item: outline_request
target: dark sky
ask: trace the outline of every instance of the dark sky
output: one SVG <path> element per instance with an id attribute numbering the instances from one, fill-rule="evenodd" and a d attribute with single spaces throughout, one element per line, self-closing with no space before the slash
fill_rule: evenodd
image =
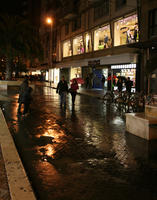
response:
<path id="1" fill-rule="evenodd" d="M 0 13 L 4 13 L 11 14 L 19 15 L 25 17 L 26 17 L 35 25 L 39 25 L 40 21 L 40 0 L 25 0 L 29 4 L 24 4 L 24 0 L 7 0 L 2 0 L 0 7 Z"/>
<path id="2" fill-rule="evenodd" d="M 6 12 L 11 14 L 15 14 L 19 13 L 19 12 L 21 8 L 20 7 L 22 0 L 21 1 L 19 0 L 2 0 L 0 7 L 0 12 Z"/>

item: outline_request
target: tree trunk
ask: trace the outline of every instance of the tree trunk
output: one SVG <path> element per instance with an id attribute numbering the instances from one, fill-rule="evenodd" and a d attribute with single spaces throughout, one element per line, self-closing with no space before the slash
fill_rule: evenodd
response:
<path id="1" fill-rule="evenodd" d="M 5 80 L 11 80 L 12 75 L 11 64 L 11 59 L 7 58 L 6 59 L 6 73 Z"/>

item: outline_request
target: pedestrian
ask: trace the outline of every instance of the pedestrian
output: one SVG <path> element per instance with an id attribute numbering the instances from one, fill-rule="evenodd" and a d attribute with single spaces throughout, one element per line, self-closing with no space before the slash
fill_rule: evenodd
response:
<path id="1" fill-rule="evenodd" d="M 61 109 L 63 104 L 64 104 L 64 108 L 66 108 L 66 97 L 68 90 L 68 86 L 67 82 L 64 77 L 63 75 L 62 78 L 58 84 L 57 87 L 56 93 L 59 93 L 60 97 L 60 105 Z"/>
<path id="2" fill-rule="evenodd" d="M 131 91 L 131 90 L 133 83 L 130 79 L 130 77 L 128 77 L 125 83 L 126 89 L 126 90 L 130 95 Z"/>
<path id="3" fill-rule="evenodd" d="M 106 76 L 102 75 L 102 80 L 101 78 L 102 85 L 103 90 L 105 86 L 105 77 Z"/>
<path id="4" fill-rule="evenodd" d="M 117 84 L 119 93 L 120 92 L 122 92 L 122 80 L 123 79 L 119 78 Z"/>
<path id="5" fill-rule="evenodd" d="M 111 91 L 111 74 L 108 74 L 107 83 L 107 90 L 110 91 Z"/>
<path id="6" fill-rule="evenodd" d="M 72 82 L 70 90 L 69 88 L 72 98 L 72 104 L 73 108 L 75 104 L 75 100 L 77 92 L 77 91 L 79 88 L 78 84 L 76 79 L 73 79 Z"/>
<path id="7" fill-rule="evenodd" d="M 28 87 L 28 80 L 26 76 L 25 78 L 21 85 L 20 86 L 19 93 L 18 104 L 19 102 L 18 110 L 18 114 L 22 114 L 21 111 L 21 107 L 23 103 L 24 105 L 23 98 L 24 93 Z"/>
<path id="8" fill-rule="evenodd" d="M 85 81 L 86 85 L 86 89 L 89 88 L 89 76 L 88 74 L 85 80 L 86 82 Z"/>
<path id="9" fill-rule="evenodd" d="M 24 92 L 23 96 L 23 100 L 22 100 L 24 104 L 24 110 L 23 115 L 24 115 L 28 114 L 31 102 L 32 102 L 32 93 L 33 89 L 31 87 L 27 87 L 25 91 Z"/>

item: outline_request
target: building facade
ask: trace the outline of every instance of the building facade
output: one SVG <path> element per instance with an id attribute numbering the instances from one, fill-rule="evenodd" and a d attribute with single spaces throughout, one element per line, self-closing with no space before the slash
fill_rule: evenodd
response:
<path id="1" fill-rule="evenodd" d="M 144 23 L 142 19 L 143 12 L 141 8 L 142 3 L 137 0 L 88 0 L 70 1 L 66 0 L 62 5 L 59 5 L 54 8 L 50 5 L 53 1 L 49 1 L 49 6 L 44 4 L 42 8 L 42 21 L 46 16 L 52 16 L 54 20 L 52 30 L 50 35 L 50 28 L 45 25 L 41 26 L 41 32 L 45 55 L 45 65 L 47 65 L 47 80 L 57 82 L 63 74 L 68 81 L 76 77 L 81 77 L 86 80 L 87 76 L 90 80 L 90 84 L 89 87 L 98 88 L 102 88 L 101 79 L 103 74 L 106 78 L 110 75 L 113 77 L 130 77 L 133 82 L 133 85 L 136 90 L 141 90 L 142 76 L 141 54 L 143 50 L 136 45 L 148 38 L 143 31 L 144 27 Z M 53 63 L 50 70 L 49 60 L 51 56 Z M 52 45 L 48 44 L 52 36 Z M 52 55 L 50 56 L 50 48 L 52 48 Z"/>

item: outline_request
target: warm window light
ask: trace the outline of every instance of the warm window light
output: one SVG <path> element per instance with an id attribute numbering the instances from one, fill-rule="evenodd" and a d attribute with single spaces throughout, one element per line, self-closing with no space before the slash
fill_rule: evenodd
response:
<path id="1" fill-rule="evenodd" d="M 49 24 L 52 24 L 52 19 L 51 18 L 47 18 L 46 22 Z"/>

